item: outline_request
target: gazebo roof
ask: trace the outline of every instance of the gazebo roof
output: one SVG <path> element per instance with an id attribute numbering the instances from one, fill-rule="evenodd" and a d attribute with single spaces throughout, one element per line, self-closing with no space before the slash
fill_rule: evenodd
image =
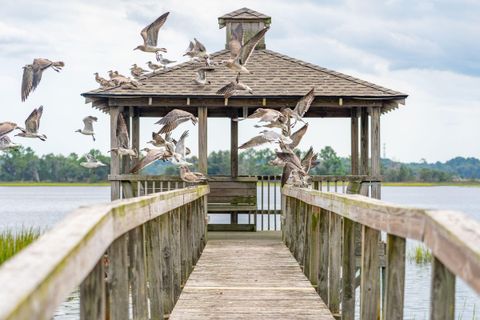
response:
<path id="1" fill-rule="evenodd" d="M 244 8 L 239 9 L 223 15 L 217 19 L 222 20 L 228 19 L 233 20 L 231 19 L 239 20 L 247 20 L 254 19 L 252 20 L 265 19 L 271 19 L 271 17 L 264 14 L 248 8 L 244 7 Z"/>

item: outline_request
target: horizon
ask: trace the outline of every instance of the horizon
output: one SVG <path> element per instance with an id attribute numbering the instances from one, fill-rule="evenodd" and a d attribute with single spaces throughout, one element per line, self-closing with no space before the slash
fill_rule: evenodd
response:
<path id="1" fill-rule="evenodd" d="M 5 66 L 0 81 L 6 110 L 0 121 L 14 121 L 21 125 L 33 108 L 44 104 L 45 110 L 40 130 L 48 136 L 47 142 L 14 138 L 15 142 L 31 147 L 37 154 L 83 154 L 94 147 L 106 153 L 109 148 L 109 117 L 85 104 L 80 94 L 97 87 L 92 72 L 103 74 L 112 67 L 125 74 L 132 62 L 142 66 L 155 56 L 131 50 L 141 41 L 139 31 L 165 11 L 172 12 L 159 35 L 159 43 L 168 48 L 167 58 L 178 60 L 193 36 L 202 41 L 211 53 L 224 48 L 225 29 L 218 29 L 217 17 L 244 6 L 271 16 L 272 26 L 266 37 L 267 48 L 293 57 L 360 78 L 408 94 L 405 105 L 383 116 L 381 125 L 382 147 L 385 142 L 387 158 L 403 162 L 436 161 L 444 162 L 457 156 L 480 158 L 480 148 L 473 148 L 473 141 L 480 140 L 480 131 L 476 127 L 480 115 L 479 102 L 480 66 L 473 52 L 478 52 L 479 41 L 470 41 L 480 34 L 475 19 L 480 5 L 466 2 L 459 5 L 411 3 L 408 7 L 394 1 L 380 6 L 372 1 L 360 5 L 350 2 L 318 4 L 313 0 L 291 4 L 286 1 L 244 1 L 202 2 L 202 9 L 192 5 L 192 0 L 182 2 L 166 1 L 161 5 L 154 2 L 104 1 L 86 2 L 79 1 L 38 3 L 19 1 L 5 3 L 0 14 L 0 63 Z M 316 153 L 329 144 L 342 158 L 350 155 L 350 119 L 317 119 L 309 118 L 310 128 L 300 146 L 303 150 L 313 145 Z M 39 86 L 24 103 L 20 102 L 20 88 L 23 66 L 37 57 L 62 60 L 67 64 L 59 74 L 47 69 Z M 216 132 L 229 132 L 229 119 L 209 119 L 208 151 L 229 149 L 229 136 L 218 139 Z M 89 114 L 100 118 L 95 125 L 97 141 L 73 132 L 83 126 L 82 119 Z M 141 147 L 148 140 L 152 131 L 160 128 L 152 124 L 159 118 L 141 119 Z M 253 121 L 242 121 L 239 125 L 239 144 L 251 137 Z M 197 126 L 181 125 L 180 130 L 191 130 L 187 145 L 197 154 Z"/>

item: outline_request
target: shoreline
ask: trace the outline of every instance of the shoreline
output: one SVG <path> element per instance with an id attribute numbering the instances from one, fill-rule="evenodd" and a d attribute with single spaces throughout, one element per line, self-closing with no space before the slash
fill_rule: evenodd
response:
<path id="1" fill-rule="evenodd" d="M 110 186 L 110 182 L 97 182 L 93 183 L 75 182 L 0 182 L 0 187 L 99 187 Z"/>

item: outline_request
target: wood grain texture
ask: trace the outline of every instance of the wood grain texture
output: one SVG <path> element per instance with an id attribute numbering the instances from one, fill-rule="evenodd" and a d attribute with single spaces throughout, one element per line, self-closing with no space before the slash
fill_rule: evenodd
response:
<path id="1" fill-rule="evenodd" d="M 198 168 L 200 172 L 206 175 L 207 173 L 208 163 L 207 159 L 208 155 L 207 136 L 207 107 L 198 107 Z"/>
<path id="2" fill-rule="evenodd" d="M 330 215 L 327 210 L 321 209 L 320 213 L 319 224 L 319 236 L 318 238 L 319 242 L 318 246 L 319 248 L 318 277 L 317 286 L 317 290 L 322 300 L 328 304 L 328 280 L 329 258 L 329 223 Z"/>
<path id="3" fill-rule="evenodd" d="M 129 293 L 128 276 L 128 262 L 127 245 L 128 239 L 127 235 L 123 235 L 114 241 L 107 251 L 109 261 L 109 265 L 107 271 L 107 286 L 110 306 L 109 309 L 109 320 L 128 320 Z"/>
<path id="4" fill-rule="evenodd" d="M 105 280 L 104 262 L 102 258 L 95 266 L 93 270 L 89 274 L 82 283 L 80 287 L 80 320 L 105 320 Z"/>
<path id="5" fill-rule="evenodd" d="M 358 108 L 352 108 L 351 111 L 351 175 L 355 175 L 359 174 L 359 135 L 358 112 Z"/>
<path id="6" fill-rule="evenodd" d="M 365 175 L 369 175 L 369 128 L 368 113 L 368 109 L 362 108 L 360 112 L 360 169 L 360 174 Z"/>
<path id="7" fill-rule="evenodd" d="M 170 317 L 171 320 L 188 319 L 334 319 L 309 282 L 288 250 L 279 240 L 244 239 L 234 240 L 210 240 L 186 284 L 178 301 Z"/>
<path id="8" fill-rule="evenodd" d="M 455 275 L 450 272 L 442 263 L 441 261 L 434 257 L 432 264 L 431 298 L 430 313 L 430 320 L 455 320 Z"/>
<path id="9" fill-rule="evenodd" d="M 384 319 L 400 320 L 403 319 L 404 300 L 405 292 L 405 276 L 406 240 L 403 238 L 391 235 L 387 235 L 387 262 L 386 289 L 385 287 L 386 295 L 386 304 L 384 310 Z"/>
<path id="10" fill-rule="evenodd" d="M 328 305 L 330 310 L 334 315 L 340 312 L 340 285 L 341 255 L 342 224 L 341 217 L 331 212 L 330 211 L 329 239 L 329 246 L 328 250 L 329 260 L 328 295 Z"/>
<path id="11" fill-rule="evenodd" d="M 146 223 L 146 246 L 147 268 L 148 290 L 148 295 L 150 303 L 150 316 L 152 320 L 162 320 L 164 312 L 162 297 L 162 279 L 163 281 L 161 265 L 162 256 L 161 247 L 160 230 L 159 217 Z"/>
<path id="12" fill-rule="evenodd" d="M 345 218 L 343 220 L 343 230 L 342 253 L 342 320 L 354 320 L 355 314 L 355 278 L 356 274 L 355 255 L 355 224 L 352 220 Z"/>
<path id="13" fill-rule="evenodd" d="M 231 157 L 230 161 L 231 165 L 231 176 L 233 177 L 237 177 L 238 175 L 238 121 L 235 121 L 239 119 L 238 118 L 236 116 L 231 118 L 230 122 L 231 134 L 230 153 Z"/>
<path id="14" fill-rule="evenodd" d="M 380 273 L 378 245 L 380 235 L 379 231 L 373 229 L 362 225 L 362 257 L 361 274 L 360 297 L 360 315 L 361 319 L 380 319 Z"/>
<path id="15" fill-rule="evenodd" d="M 132 311 L 133 319 L 140 319 L 138 320 L 148 319 L 147 287 L 146 266 L 144 231 L 144 227 L 143 225 L 131 230 L 128 234 L 128 245 L 129 267 L 129 280 L 131 289 Z"/>
<path id="16" fill-rule="evenodd" d="M 374 176 L 380 175 L 380 159 L 381 155 L 380 126 L 380 118 L 381 112 L 380 108 L 370 108 L 371 118 L 371 167 L 370 174 Z M 372 183 L 371 192 L 371 196 L 376 199 L 381 199 L 381 184 L 376 182 Z"/>

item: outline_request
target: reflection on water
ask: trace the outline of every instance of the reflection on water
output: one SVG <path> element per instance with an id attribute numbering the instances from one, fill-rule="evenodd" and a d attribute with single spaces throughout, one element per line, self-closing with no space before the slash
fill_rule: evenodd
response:
<path id="1" fill-rule="evenodd" d="M 7 228 L 16 228 L 22 226 L 36 226 L 46 229 L 59 221 L 68 213 L 79 206 L 109 201 L 110 193 L 109 187 L 0 187 L 0 201 L 2 205 L 0 209 L 0 230 Z M 480 221 L 480 188 L 454 187 L 382 187 L 382 199 L 389 202 L 430 208 L 462 211 Z M 417 320 L 428 319 L 431 269 L 429 265 L 417 265 L 413 263 L 407 263 L 406 276 L 405 319 L 413 319 Z M 457 278 L 456 293 L 456 319 L 474 319 L 475 308 L 480 309 L 480 297 L 461 280 Z M 57 311 L 54 319 L 62 320 L 79 319 L 78 291 L 74 291 L 68 300 Z M 280 195 L 278 186 L 274 188 L 273 183 L 269 193 L 266 189 L 263 194 L 263 203 L 264 209 L 280 209 Z M 280 215 L 273 216 L 263 215 L 263 225 L 266 229 L 268 222 L 273 229 L 275 223 L 280 227 Z M 217 215 L 211 218 L 211 222 L 220 223 L 228 223 L 229 215 Z M 248 223 L 248 215 L 242 215 L 238 217 L 240 223 Z M 262 225 L 262 215 L 257 215 L 257 227 Z M 258 193 L 258 208 L 261 209 L 262 195 Z M 414 241 L 408 241 L 408 249 L 414 245 Z M 250 218 L 253 224 L 254 218 L 252 214 Z"/>

